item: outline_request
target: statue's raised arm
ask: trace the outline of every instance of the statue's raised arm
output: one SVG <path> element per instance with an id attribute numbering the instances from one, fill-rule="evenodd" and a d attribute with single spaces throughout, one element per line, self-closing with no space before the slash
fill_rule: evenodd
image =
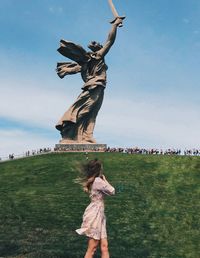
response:
<path id="1" fill-rule="evenodd" d="M 117 30 L 118 27 L 121 27 L 121 25 L 123 21 L 124 17 L 120 18 L 122 17 L 118 17 L 113 21 L 111 30 L 110 31 L 106 42 L 103 47 L 104 48 L 102 48 L 96 53 L 98 57 L 103 57 L 107 54 L 111 47 L 114 43 L 116 38 Z"/>

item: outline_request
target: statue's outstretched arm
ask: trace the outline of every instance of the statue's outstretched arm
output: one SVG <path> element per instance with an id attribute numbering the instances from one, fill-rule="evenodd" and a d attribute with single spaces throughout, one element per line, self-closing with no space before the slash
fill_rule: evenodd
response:
<path id="1" fill-rule="evenodd" d="M 81 67 L 78 63 L 70 62 L 59 62 L 58 64 L 57 62 L 57 67 L 56 71 L 58 75 L 60 78 L 64 78 L 67 75 L 71 74 L 75 74 L 81 72 Z"/>
<path id="2" fill-rule="evenodd" d="M 112 25 L 111 31 L 109 33 L 108 38 L 102 49 L 101 49 L 96 53 L 98 57 L 103 57 L 107 54 L 111 47 L 114 43 L 116 38 L 117 31 L 117 27 L 122 24 L 122 20 L 123 21 L 120 17 L 118 18 L 116 18 L 116 19 Z"/>

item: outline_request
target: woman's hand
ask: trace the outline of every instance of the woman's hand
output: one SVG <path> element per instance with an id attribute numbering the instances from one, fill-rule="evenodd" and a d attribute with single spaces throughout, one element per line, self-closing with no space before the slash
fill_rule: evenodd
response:
<path id="1" fill-rule="evenodd" d="M 103 175 L 102 174 L 102 179 L 105 181 L 107 181 L 105 176 Z"/>

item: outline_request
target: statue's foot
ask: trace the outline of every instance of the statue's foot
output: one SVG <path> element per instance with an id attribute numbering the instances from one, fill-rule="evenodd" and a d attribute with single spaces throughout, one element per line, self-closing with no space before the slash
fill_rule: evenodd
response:
<path id="1" fill-rule="evenodd" d="M 60 144 L 75 144 L 80 143 L 76 140 L 74 140 L 66 138 L 62 138 L 60 141 Z"/>
<path id="2" fill-rule="evenodd" d="M 82 143 L 87 144 L 96 144 L 96 140 L 92 137 L 88 139 L 83 139 Z"/>

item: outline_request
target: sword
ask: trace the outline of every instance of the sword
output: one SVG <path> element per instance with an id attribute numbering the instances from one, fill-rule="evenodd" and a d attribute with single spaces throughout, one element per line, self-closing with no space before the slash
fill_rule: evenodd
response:
<path id="1" fill-rule="evenodd" d="M 114 23 L 117 18 L 121 18 L 122 20 L 125 19 L 125 16 L 119 16 L 119 15 L 112 1 L 113 0 L 108 0 L 111 10 L 115 18 L 112 22 L 111 20 L 111 23 Z M 123 26 L 122 22 L 120 25 L 119 23 L 119 27 L 122 27 Z"/>

